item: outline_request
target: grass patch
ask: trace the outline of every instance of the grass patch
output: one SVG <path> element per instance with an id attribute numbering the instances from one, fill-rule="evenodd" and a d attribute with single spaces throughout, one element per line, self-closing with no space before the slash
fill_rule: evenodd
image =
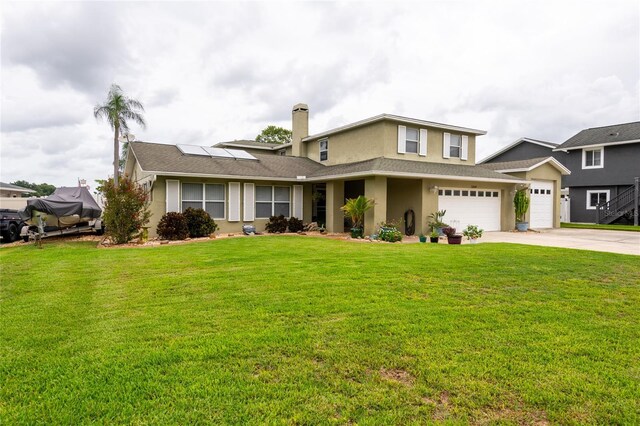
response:
<path id="1" fill-rule="evenodd" d="M 573 223 L 569 223 L 561 222 L 561 228 L 587 229 L 595 229 L 610 230 L 623 231 L 640 232 L 640 226 L 628 225 L 604 224 L 589 224 Z"/>
<path id="2" fill-rule="evenodd" d="M 95 249 L 91 243 L 46 243 L 41 251 L 32 245 L 0 250 L 2 273 L 0 294 L 0 416 L 3 424 L 44 423 L 143 423 L 148 424 L 231 423 L 329 423 L 398 424 L 446 421 L 469 423 L 567 423 L 636 424 L 640 423 L 640 265 L 636 256 L 507 244 L 451 245 L 419 244 L 361 244 L 302 237 L 234 238 L 203 243 L 138 249 Z"/>

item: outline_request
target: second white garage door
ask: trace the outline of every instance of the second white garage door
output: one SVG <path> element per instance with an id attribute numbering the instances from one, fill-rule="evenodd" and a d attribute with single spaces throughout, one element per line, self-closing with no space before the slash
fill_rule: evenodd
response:
<path id="1" fill-rule="evenodd" d="M 447 210 L 443 220 L 450 225 L 457 227 L 458 232 L 460 232 L 469 225 L 477 225 L 482 229 L 486 231 L 500 231 L 500 225 L 501 199 L 499 190 L 477 189 L 462 189 L 439 189 L 438 206 L 438 210 Z"/>
<path id="2" fill-rule="evenodd" d="M 530 229 L 553 228 L 553 204 L 554 198 L 553 183 L 551 182 L 539 181 L 532 181 L 530 188 Z"/>

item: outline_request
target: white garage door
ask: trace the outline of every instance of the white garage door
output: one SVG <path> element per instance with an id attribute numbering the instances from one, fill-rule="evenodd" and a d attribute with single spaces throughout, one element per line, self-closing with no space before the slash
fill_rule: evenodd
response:
<path id="1" fill-rule="evenodd" d="M 499 190 L 473 189 L 439 189 L 438 206 L 438 210 L 447 210 L 443 220 L 451 226 L 457 227 L 459 233 L 469 225 L 477 225 L 482 229 L 486 231 L 500 231 L 500 225 L 501 199 Z"/>
<path id="2" fill-rule="evenodd" d="M 530 228 L 536 229 L 553 227 L 553 206 L 554 199 L 553 182 L 538 181 L 532 181 L 530 188 Z"/>

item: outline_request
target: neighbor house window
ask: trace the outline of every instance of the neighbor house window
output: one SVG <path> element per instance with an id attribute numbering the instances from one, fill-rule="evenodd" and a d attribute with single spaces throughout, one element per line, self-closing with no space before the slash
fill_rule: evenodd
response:
<path id="1" fill-rule="evenodd" d="M 583 162 L 582 167 L 583 169 L 594 168 L 603 168 L 603 148 L 599 148 L 595 149 L 583 149 Z"/>
<path id="2" fill-rule="evenodd" d="M 290 217 L 290 204 L 291 196 L 289 187 L 273 186 L 256 186 L 256 190 L 255 194 L 256 198 L 256 218 L 268 218 L 271 216 L 277 216 L 282 215 L 286 217 Z"/>
<path id="3" fill-rule="evenodd" d="M 406 153 L 418 153 L 419 145 L 419 130 L 412 128 L 406 128 L 406 142 L 405 149 Z"/>
<path id="4" fill-rule="evenodd" d="M 204 209 L 214 219 L 225 219 L 225 186 L 220 184 L 182 183 L 182 209 L 183 211 L 190 207 Z"/>
<path id="5" fill-rule="evenodd" d="M 319 153 L 320 161 L 324 161 L 328 160 L 328 139 L 323 139 L 319 141 Z"/>
<path id="6" fill-rule="evenodd" d="M 461 145 L 461 135 L 451 134 L 450 137 L 450 157 L 455 157 L 459 158 L 460 157 Z"/>
<path id="7" fill-rule="evenodd" d="M 590 210 L 595 210 L 598 204 L 604 203 L 610 201 L 610 190 L 586 190 L 586 208 Z"/>

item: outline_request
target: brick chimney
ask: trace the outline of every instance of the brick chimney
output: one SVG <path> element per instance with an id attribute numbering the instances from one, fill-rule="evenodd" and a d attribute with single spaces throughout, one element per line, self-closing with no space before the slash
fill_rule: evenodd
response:
<path id="1" fill-rule="evenodd" d="M 309 123 L 308 119 L 309 115 L 309 109 L 307 105 L 302 103 L 300 103 L 293 106 L 292 115 L 292 156 L 306 156 L 306 147 L 303 146 L 302 139 L 309 135 Z"/>

